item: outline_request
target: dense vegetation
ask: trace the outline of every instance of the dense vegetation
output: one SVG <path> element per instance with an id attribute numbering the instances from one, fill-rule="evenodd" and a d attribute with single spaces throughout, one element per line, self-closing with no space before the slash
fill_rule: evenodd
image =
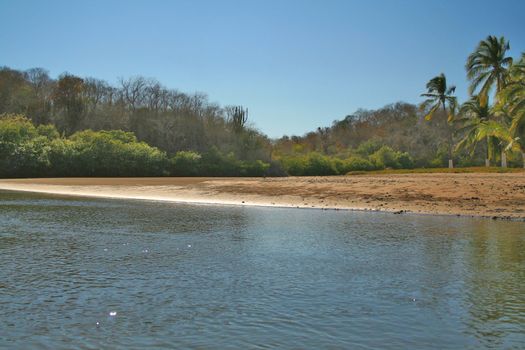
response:
<path id="1" fill-rule="evenodd" d="M 248 111 L 242 107 L 220 106 L 209 102 L 204 94 L 188 94 L 165 88 L 156 80 L 137 77 L 120 80 L 118 86 L 112 86 L 102 80 L 79 77 L 66 73 L 53 80 L 41 67 L 20 72 L 6 67 L 0 69 L 0 177 L 55 176 L 198 176 L 327 175 L 367 170 L 454 166 L 477 166 L 501 160 L 502 166 L 518 166 L 525 162 L 525 53 L 517 62 L 506 55 L 510 47 L 508 40 L 491 36 L 481 42 L 467 60 L 466 71 L 471 83 L 469 100 L 460 105 L 454 95 L 455 87 L 448 85 L 444 73 L 428 81 L 424 102 L 419 106 L 403 103 L 392 104 L 378 110 L 360 110 L 333 123 L 330 127 L 320 128 L 303 136 L 286 136 L 272 141 L 248 123 Z"/>

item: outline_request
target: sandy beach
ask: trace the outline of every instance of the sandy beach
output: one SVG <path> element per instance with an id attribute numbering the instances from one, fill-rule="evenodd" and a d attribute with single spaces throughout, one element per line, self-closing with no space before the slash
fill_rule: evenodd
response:
<path id="1" fill-rule="evenodd" d="M 507 219 L 525 220 L 525 173 L 478 173 L 456 174 L 435 173 L 431 174 L 362 175 L 319 177 L 253 178 L 76 178 L 9 179 L 0 180 L 0 189 L 7 190 L 36 192 L 62 195 L 171 201 L 176 202 L 308 208 L 386 211 L 396 213 L 414 213 L 471 216 Z"/>

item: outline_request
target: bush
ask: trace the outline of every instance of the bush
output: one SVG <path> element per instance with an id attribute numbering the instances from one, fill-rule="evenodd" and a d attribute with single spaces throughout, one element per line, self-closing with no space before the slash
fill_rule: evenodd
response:
<path id="1" fill-rule="evenodd" d="M 281 159 L 282 165 L 287 174 L 294 176 L 311 176 L 334 175 L 338 174 L 337 164 L 332 158 L 320 154 L 316 152 L 312 152 L 305 155 L 298 155 L 285 157 Z"/>
<path id="2" fill-rule="evenodd" d="M 345 166 L 344 173 L 351 171 L 366 171 L 375 170 L 376 166 L 371 162 L 367 159 L 366 159 L 359 157 L 351 157 L 345 162 Z"/>
<path id="3" fill-rule="evenodd" d="M 396 160 L 400 167 L 400 168 L 405 169 L 410 169 L 414 168 L 414 161 L 410 155 L 406 152 L 397 152 L 396 155 Z"/>
<path id="4" fill-rule="evenodd" d="M 11 143 L 15 144 L 23 142 L 33 138 L 38 135 L 36 129 L 30 120 L 21 115 L 9 114 L 5 114 L 0 116 L 0 143 Z"/>
<path id="5" fill-rule="evenodd" d="M 170 171 L 171 175 L 176 176 L 196 176 L 200 174 L 201 168 L 201 162 L 202 156 L 198 153 L 190 151 L 179 151 L 170 161 Z"/>
<path id="6" fill-rule="evenodd" d="M 334 175 L 338 174 L 338 173 L 333 160 L 330 157 L 322 155 L 316 152 L 312 152 L 307 155 L 308 165 L 305 171 L 305 175 L 321 176 L 326 175 Z"/>
<path id="7" fill-rule="evenodd" d="M 48 155 L 50 147 L 48 138 L 39 135 L 33 124 L 26 118 L 20 115 L 2 115 L 0 118 L 0 177 L 33 177 L 40 176 L 47 173 L 50 166 Z"/>
<path id="8" fill-rule="evenodd" d="M 301 156 L 292 156 L 284 157 L 280 160 L 283 168 L 285 172 L 289 175 L 294 176 L 300 176 L 305 174 L 305 169 L 307 168 L 308 164 L 305 156 Z"/>
<path id="9" fill-rule="evenodd" d="M 253 161 L 241 161 L 240 164 L 239 174 L 242 176 L 264 176 L 266 175 L 269 168 L 270 168 L 270 164 L 264 162 L 260 160 L 257 160 Z"/>
<path id="10" fill-rule="evenodd" d="M 37 130 L 38 135 L 44 136 L 45 137 L 49 140 L 53 140 L 59 138 L 60 134 L 59 133 L 54 125 L 39 125 L 36 130 Z"/>
<path id="11" fill-rule="evenodd" d="M 210 150 L 202 155 L 201 164 L 201 176 L 237 176 L 239 166 L 238 162 L 233 153 L 230 153 L 226 155 L 224 154 L 214 146 Z"/>
<path id="12" fill-rule="evenodd" d="M 388 168 L 401 169 L 399 168 L 408 169 L 413 168 L 414 164 L 413 160 L 408 153 L 404 152 L 395 151 L 391 148 L 387 146 L 382 146 L 380 149 L 370 156 L 370 159 L 376 168 L 381 169 Z"/>
<path id="13" fill-rule="evenodd" d="M 373 139 L 361 143 L 356 150 L 356 153 L 361 156 L 365 158 L 373 154 L 382 148 L 382 144 L 378 141 Z"/>
<path id="14" fill-rule="evenodd" d="M 382 169 L 387 168 L 399 168 L 400 166 L 397 161 L 396 152 L 387 146 L 383 146 L 369 157 L 374 165 L 378 168 Z"/>

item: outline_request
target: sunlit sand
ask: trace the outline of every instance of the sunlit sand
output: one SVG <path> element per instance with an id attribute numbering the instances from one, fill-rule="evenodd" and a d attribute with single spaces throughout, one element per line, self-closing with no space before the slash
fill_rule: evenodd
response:
<path id="1" fill-rule="evenodd" d="M 39 179 L 14 179 L 0 180 L 0 189 L 92 197 L 148 200 L 211 204 L 244 205 L 330 209 L 370 210 L 403 213 L 442 214 L 502 218 L 525 219 L 525 172 L 511 174 L 406 174 L 317 177 L 255 178 L 184 178 L 170 177 L 148 178 L 61 178 Z"/>

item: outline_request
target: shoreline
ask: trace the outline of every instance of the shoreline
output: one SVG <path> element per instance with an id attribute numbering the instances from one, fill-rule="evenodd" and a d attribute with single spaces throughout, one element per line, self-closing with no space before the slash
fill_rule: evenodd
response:
<path id="1" fill-rule="evenodd" d="M 228 205 L 334 210 L 381 212 L 396 214 L 412 213 L 416 214 L 473 217 L 525 221 L 525 174 L 408 174 L 270 178 L 63 178 L 17 179 L 0 179 L 0 190 L 28 192 L 69 196 L 98 198 L 144 200 L 193 204 Z"/>

